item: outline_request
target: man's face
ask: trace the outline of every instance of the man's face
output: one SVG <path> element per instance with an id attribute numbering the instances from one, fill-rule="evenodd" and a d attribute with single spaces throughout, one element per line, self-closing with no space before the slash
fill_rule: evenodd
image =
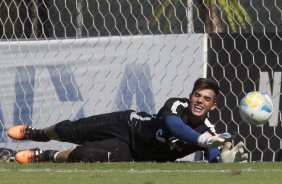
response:
<path id="1" fill-rule="evenodd" d="M 216 101 L 215 103 L 216 96 L 214 91 L 210 89 L 201 89 L 194 91 L 190 96 L 190 108 L 193 115 L 202 119 L 206 117 L 207 113 L 211 110 L 214 110 L 216 107 Z"/>

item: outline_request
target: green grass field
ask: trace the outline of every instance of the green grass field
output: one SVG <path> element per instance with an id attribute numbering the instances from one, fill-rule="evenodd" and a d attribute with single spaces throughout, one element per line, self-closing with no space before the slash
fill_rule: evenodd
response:
<path id="1" fill-rule="evenodd" d="M 29 164 L 7 163 L 0 163 L 0 183 L 3 184 L 7 183 L 8 184 L 45 184 L 56 183 L 60 184 L 65 183 L 72 184 L 85 184 L 89 183 L 110 184 L 129 184 L 133 183 L 142 184 L 162 184 L 166 183 L 173 184 L 202 184 L 206 183 L 221 184 L 236 184 L 240 183 L 253 184 L 278 184 L 282 182 L 282 162 L 273 163 L 271 162 L 267 163 L 255 162 L 257 163 L 229 164 L 188 163 L 153 163 L 149 162 L 137 163 L 131 162 L 129 163 L 98 163 L 90 164 L 80 163 L 76 164 L 64 163 L 51 163 Z"/>

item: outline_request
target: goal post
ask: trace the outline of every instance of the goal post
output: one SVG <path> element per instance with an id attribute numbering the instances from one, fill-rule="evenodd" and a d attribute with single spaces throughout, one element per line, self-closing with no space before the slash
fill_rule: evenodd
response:
<path id="1" fill-rule="evenodd" d="M 237 0 L 110 0 L 75 0 L 71 1 L 51 0 L 2 0 L 0 4 L 0 80 L 0 133 L 0 146 L 15 149 L 22 149 L 35 147 L 61 149 L 74 145 L 56 142 L 38 144 L 27 141 L 21 143 L 7 138 L 6 129 L 17 124 L 25 124 L 43 128 L 65 119 L 72 120 L 87 116 L 131 108 L 138 111 L 142 110 L 156 114 L 168 97 L 188 97 L 194 81 L 199 77 L 209 77 L 218 81 L 221 88 L 217 109 L 209 114 L 218 132 L 228 131 L 239 133 L 233 144 L 241 141 L 245 142 L 250 161 L 281 161 L 282 137 L 280 100 L 282 63 L 281 59 L 282 31 L 281 17 L 282 13 L 282 2 L 276 0 L 272 1 L 256 0 L 247 1 Z M 239 115 L 238 104 L 243 95 L 252 90 L 267 92 L 274 102 L 274 112 L 268 124 L 261 127 L 254 127 L 243 122 Z"/>

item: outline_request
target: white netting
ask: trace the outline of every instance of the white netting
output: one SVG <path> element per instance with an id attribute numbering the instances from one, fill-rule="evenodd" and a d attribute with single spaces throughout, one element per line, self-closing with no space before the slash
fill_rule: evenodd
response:
<path id="1" fill-rule="evenodd" d="M 167 98 L 174 96 L 187 96 L 195 79 L 201 76 L 212 77 L 218 81 L 222 89 L 216 112 L 209 114 L 216 124 L 218 132 L 225 131 L 234 131 L 240 133 L 234 142 L 244 141 L 251 160 L 281 160 L 281 140 L 282 136 L 280 105 L 282 61 L 281 61 L 282 1 L 251 0 L 249 1 L 235 0 L 80 0 L 64 1 L 58 0 L 4 0 L 0 2 L 0 66 L 1 87 L 0 104 L 1 141 L 3 146 L 21 149 L 34 146 L 31 142 L 20 144 L 7 138 L 5 130 L 14 124 L 27 124 L 39 127 L 44 127 L 64 119 L 75 119 L 85 116 L 130 108 L 156 113 Z M 239 118 L 238 105 L 243 95 L 252 90 L 266 91 L 272 98 L 275 110 L 269 124 L 259 128 L 248 125 Z M 64 148 L 70 146 L 54 142 L 55 143 L 39 145 L 43 147 Z"/>

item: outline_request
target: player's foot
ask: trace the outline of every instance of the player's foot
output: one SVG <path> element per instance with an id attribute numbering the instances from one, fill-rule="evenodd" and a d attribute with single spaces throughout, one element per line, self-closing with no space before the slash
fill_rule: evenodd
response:
<path id="1" fill-rule="evenodd" d="M 28 139 L 27 134 L 28 133 L 30 128 L 28 126 L 24 125 L 18 125 L 13 127 L 12 127 L 8 129 L 7 133 L 10 138 L 17 140 L 26 140 Z"/>
<path id="2" fill-rule="evenodd" d="M 54 156 L 57 151 L 53 150 L 41 150 L 38 148 L 34 148 L 36 149 L 26 150 L 20 151 L 16 153 L 15 158 L 17 162 L 22 163 L 27 163 L 44 162 L 49 162 L 54 161 Z"/>
<path id="3" fill-rule="evenodd" d="M 45 132 L 41 129 L 37 129 L 33 127 L 25 125 L 19 125 L 12 127 L 8 129 L 7 133 L 9 137 L 15 140 L 31 140 L 35 141 L 46 142 L 50 140 L 44 133 Z"/>

